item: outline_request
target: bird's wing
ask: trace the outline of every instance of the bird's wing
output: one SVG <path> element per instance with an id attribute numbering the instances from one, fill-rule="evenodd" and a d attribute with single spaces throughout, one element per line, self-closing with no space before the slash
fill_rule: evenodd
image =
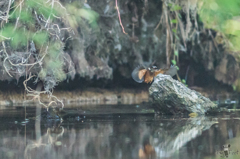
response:
<path id="1" fill-rule="evenodd" d="M 133 71 L 131 75 L 132 75 L 132 77 L 136 82 L 141 83 L 144 81 L 144 76 L 147 70 L 142 66 L 141 65 L 137 67 L 133 70 Z"/>
<path id="2" fill-rule="evenodd" d="M 147 70 L 145 69 L 143 69 L 139 71 L 138 74 L 139 79 L 143 79 L 144 75 L 145 75 Z"/>

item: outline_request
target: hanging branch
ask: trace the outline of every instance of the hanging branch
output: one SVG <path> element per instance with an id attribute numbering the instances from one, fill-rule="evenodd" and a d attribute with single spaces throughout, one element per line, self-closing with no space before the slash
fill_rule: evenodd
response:
<path id="1" fill-rule="evenodd" d="M 117 3 L 117 0 L 114 2 L 116 3 L 116 7 L 118 14 L 119 22 L 121 26 L 123 33 L 127 35 L 127 33 L 126 33 L 122 24 L 119 10 Z"/>
<path id="2" fill-rule="evenodd" d="M 170 48 L 170 44 L 171 46 L 170 41 L 170 29 L 168 21 L 167 9 L 165 5 L 163 5 L 164 9 L 164 11 L 166 23 L 167 28 L 166 29 L 166 62 L 167 66 L 170 66 L 170 50 L 171 52 Z"/>
<path id="3" fill-rule="evenodd" d="M 159 22 L 156 27 L 155 26 L 154 32 L 158 29 L 161 24 L 163 20 L 163 14 L 162 14 Z"/>
<path id="4" fill-rule="evenodd" d="M 37 99 L 40 105 L 42 105 L 48 109 L 51 105 L 51 104 L 55 103 L 57 106 L 57 102 L 59 102 L 62 106 L 63 109 L 64 105 L 63 101 L 57 98 L 56 96 L 52 95 L 52 92 L 48 91 L 37 91 L 27 86 L 27 82 L 32 78 L 36 76 L 35 75 L 31 75 L 31 72 L 29 76 L 23 83 L 23 84 L 25 88 L 25 89 L 27 92 L 27 96 L 29 96 L 34 97 L 29 101 L 32 101 L 36 99 Z M 41 97 L 40 95 L 42 94 L 46 94 L 50 95 L 48 97 L 50 100 L 51 101 L 47 104 L 49 105 L 47 105 L 42 102 L 41 101 Z M 50 99 L 52 98 L 56 99 L 54 100 Z"/>

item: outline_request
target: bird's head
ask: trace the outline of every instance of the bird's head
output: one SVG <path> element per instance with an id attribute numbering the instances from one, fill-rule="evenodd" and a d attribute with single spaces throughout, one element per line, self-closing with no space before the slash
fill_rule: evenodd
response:
<path id="1" fill-rule="evenodd" d="M 147 69 L 151 72 L 155 72 L 157 69 L 157 67 L 156 66 L 152 66 Z"/>

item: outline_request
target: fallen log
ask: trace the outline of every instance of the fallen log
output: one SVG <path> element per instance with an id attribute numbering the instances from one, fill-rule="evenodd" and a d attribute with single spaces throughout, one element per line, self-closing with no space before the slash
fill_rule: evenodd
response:
<path id="1" fill-rule="evenodd" d="M 201 93 L 195 91 L 188 88 L 182 83 L 178 81 L 173 79 L 171 76 L 167 75 L 159 74 L 160 75 L 156 76 L 154 81 L 150 87 L 149 90 L 150 97 L 152 98 L 152 103 L 156 112 L 166 114 L 177 114 L 190 113 L 205 114 L 207 111 L 216 109 L 217 107 L 218 106 L 209 99 L 201 95 Z"/>

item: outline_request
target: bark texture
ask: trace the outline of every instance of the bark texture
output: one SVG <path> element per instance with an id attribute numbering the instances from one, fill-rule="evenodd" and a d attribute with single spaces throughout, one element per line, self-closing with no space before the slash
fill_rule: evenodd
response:
<path id="1" fill-rule="evenodd" d="M 193 113 L 204 114 L 209 110 L 217 107 L 217 105 L 215 104 L 209 99 L 203 96 L 199 93 L 186 87 L 185 85 L 178 81 L 173 79 L 171 76 L 167 75 L 159 74 L 155 79 L 153 83 L 149 89 L 149 93 L 150 95 L 153 99 L 153 104 L 157 110 L 161 113 L 173 114 L 190 113 L 195 112 Z"/>

